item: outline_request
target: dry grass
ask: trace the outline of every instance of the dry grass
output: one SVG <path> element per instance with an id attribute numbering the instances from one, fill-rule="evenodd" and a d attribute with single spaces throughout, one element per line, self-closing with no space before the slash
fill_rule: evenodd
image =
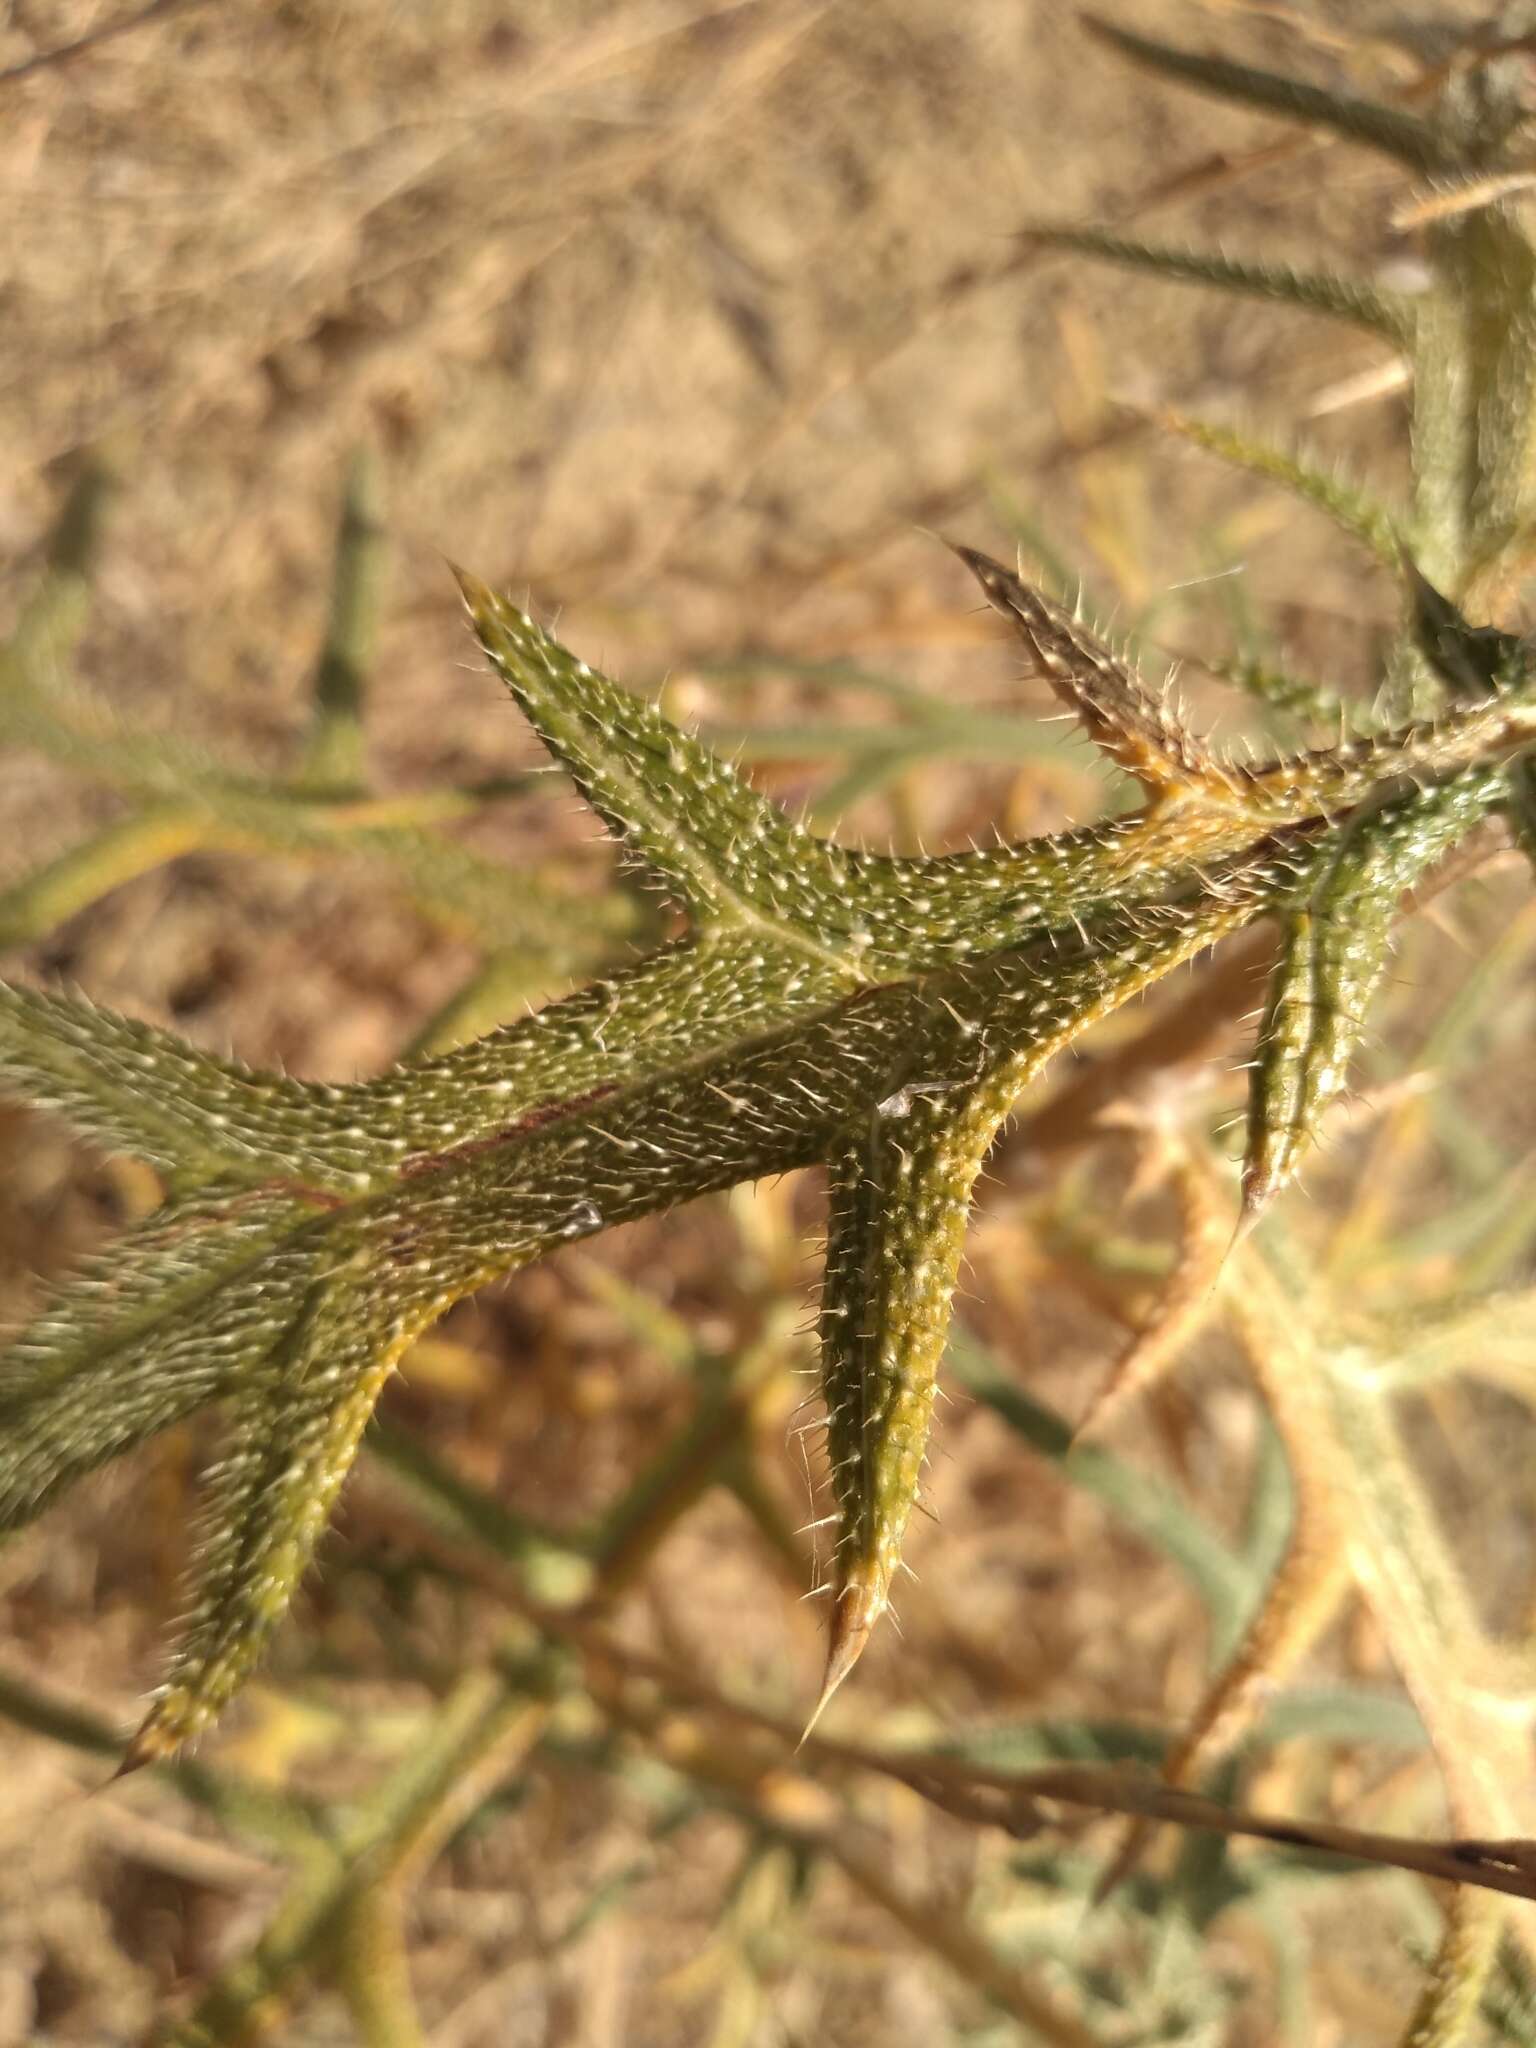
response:
<path id="1" fill-rule="evenodd" d="M 1169 227 L 1401 260 L 1392 178 L 1343 150 L 1306 146 L 1246 172 L 1275 129 L 1174 98 L 1114 68 L 1048 0 L 838 6 L 807 0 L 225 5 L 174 10 L 75 59 L 0 82 L 8 276 L 0 533 L 20 591 L 63 478 L 86 445 L 105 446 L 123 474 L 81 673 L 139 718 L 269 765 L 301 722 L 344 452 L 361 440 L 384 450 L 393 569 L 369 712 L 373 761 L 386 788 L 472 780 L 533 759 L 513 714 L 466 652 L 442 552 L 561 608 L 564 638 L 722 727 L 876 721 L 880 700 L 803 679 L 787 662 L 852 659 L 978 709 L 1037 707 L 925 525 L 997 546 L 1024 513 L 1096 589 L 1185 653 L 1261 623 L 1308 668 L 1358 688 L 1391 603 L 1320 523 L 1159 443 L 1115 402 L 1264 406 L 1385 470 L 1395 460 L 1392 399 L 1330 409 L 1380 353 L 1333 330 L 1020 253 L 1025 221 L 1155 210 Z M 1049 1991 L 1081 1893 L 1038 1884 L 1035 1852 L 960 1827 L 900 1787 L 834 1787 L 849 1853 L 772 1805 L 775 1778 L 730 1784 L 731 1729 L 701 1762 L 665 1724 L 617 1746 L 588 1697 L 572 1698 L 414 1893 L 408 1932 L 416 1992 L 433 2046 L 1025 2039 L 956 1958 L 964 1930 Z M 1185 1577 L 977 1401 L 951 1406 L 900 1618 L 836 1708 L 835 1731 L 869 1741 L 1031 1719 L 1177 1729 L 1202 1691 L 1209 1629 Z M 732 1356 L 808 1298 L 818 1191 L 788 1184 L 614 1235 L 595 1263 L 565 1254 L 457 1313 L 386 1406 L 460 1473 L 554 1530 L 602 1513 L 692 1412 L 698 1374 L 644 1334 L 633 1288 L 712 1356 Z M 324 1077 L 389 1059 L 465 974 L 473 955 L 349 872 L 204 855 L 116 890 L 19 962 L 250 1059 Z M 0 2041 L 136 2042 L 263 1927 L 281 1883 L 275 1860 L 153 1778 L 90 1800 L 104 1765 L 44 1739 L 7 1732 L 0 1789 Z M 1413 1303 L 1447 1287 L 1528 1196 L 1531 915 L 1513 926 L 1496 1003 L 1446 1022 L 1455 982 L 1508 928 L 1519 894 L 1499 875 L 1458 893 L 1401 959 L 1376 1080 L 1430 1063 L 1463 1077 L 1451 1111 L 1413 1093 L 1366 1098 L 1294 1213 L 1360 1299 Z M 333 1799 L 364 1788 L 412 1741 L 420 1708 L 493 1639 L 503 1608 L 377 1467 L 361 1472 L 300 1621 L 206 1759 Z M 966 1326 L 1007 1374 L 1068 1417 L 1079 1414 L 1166 1266 L 1173 1210 L 1165 1187 L 1125 1204 L 1135 1138 L 1045 1110 L 1039 1149 L 1013 1142 L 976 1231 Z M 1389 1875 L 1286 1904 L 1289 1950 L 1240 1912 L 1213 1921 L 1203 1946 L 1110 1911 L 1076 1939 L 1135 1991 L 1121 2039 L 1395 2041 L 1438 1921 L 1423 1892 Z M 2 1662 L 125 1721 L 154 1675 L 190 1511 L 185 1445 L 115 1475 L 0 1553 Z M 808 1538 L 772 1545 L 719 1486 L 683 1514 L 611 1619 L 621 1639 L 789 1717 L 812 1696 L 819 1647 Z M 1531 1613 L 1530 1411 L 1512 1392 L 1445 1381 L 1424 1393 L 1414 1427 L 1491 1613 L 1518 1627 Z M 1105 1440 L 1240 1542 L 1262 1425 L 1230 1346 L 1205 1338 L 1176 1382 L 1108 1424 Z M 1033 762 L 923 761 L 849 804 L 844 827 L 887 845 L 1038 828 L 1097 801 L 1084 753 L 1062 747 Z M 118 1168 L 87 1163 L 39 1120 L 5 1118 L 0 1265 L 7 1312 L 143 1196 Z M 1414 75 L 1387 5 L 1149 4 L 1113 17 L 1328 68 L 1387 92 Z M 1247 1779 L 1248 1801 L 1413 1832 L 1443 1823 L 1435 1774 L 1416 1751 L 1343 1739 L 1275 1744 Z M 1 882 L 112 814 L 112 800 L 22 754 L 0 761 Z M 787 1341 L 745 1430 L 775 1529 L 809 1519 L 810 1482 L 790 1425 L 805 1348 Z M 482 819 L 475 843 L 510 862 L 585 843 L 586 824 L 543 797 Z M 98 28 L 113 10 L 86 3 L 7 10 L 0 72 Z M 1347 1607 L 1302 1674 L 1393 1684 L 1375 1630 Z M 823 794 L 844 765 L 810 743 L 758 772 L 790 804 Z M 925 1932 L 919 1940 L 858 1876 L 863 1844 Z M 281 2039 L 351 2039 L 341 2007 L 317 2003 Z M 1529 1233 L 1512 1231 L 1496 1279 L 1517 1275 Z M 709 670 L 764 656 L 749 690 Z M 642 1686 L 613 1722 L 663 1714 Z M 1481 1234 L 1457 1220 L 1503 1184 Z"/>

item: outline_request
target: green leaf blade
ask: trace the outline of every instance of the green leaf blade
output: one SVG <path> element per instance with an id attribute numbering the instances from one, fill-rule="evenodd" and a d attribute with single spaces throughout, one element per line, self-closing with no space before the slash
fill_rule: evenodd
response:
<path id="1" fill-rule="evenodd" d="M 1243 1170 L 1243 1216 L 1250 1225 L 1293 1178 L 1329 1110 L 1347 1085 L 1350 1058 L 1365 1032 L 1370 1003 L 1385 973 L 1402 895 L 1491 809 L 1502 788 L 1498 772 L 1480 768 L 1396 802 L 1348 827 L 1317 859 L 1317 871 L 1284 917 L 1282 949 L 1259 1030 L 1257 1055 L 1251 1070 L 1247 1142 Z"/>
<path id="2" fill-rule="evenodd" d="M 291 1196 L 207 1189 L 164 1207 L 79 1272 L 66 1292 L 31 1324 L 0 1358 L 0 1529 L 16 1528 L 35 1517 L 79 1478 L 228 1393 L 274 1338 L 308 1266 L 301 1235 L 309 1212 Z"/>
<path id="3" fill-rule="evenodd" d="M 1336 93 L 1292 77 L 1214 55 L 1194 52 L 1136 33 L 1093 15 L 1084 15 L 1084 24 L 1093 35 L 1142 68 L 1216 97 L 1331 132 L 1340 138 L 1386 155 L 1422 175 L 1449 168 L 1446 155 L 1432 127 L 1409 113 L 1349 94 Z"/>
<path id="4" fill-rule="evenodd" d="M 1199 285 L 1292 306 L 1374 331 L 1401 348 L 1410 345 L 1414 329 L 1414 303 L 1408 296 L 1382 292 L 1362 280 L 1329 273 L 1305 272 L 1286 265 L 1240 261 L 1219 250 L 1150 243 L 1093 226 L 1039 225 L 1026 230 L 1028 240 L 1041 246 L 1066 250 L 1174 282 Z"/>
<path id="5" fill-rule="evenodd" d="M 893 1089 L 835 1149 L 830 1163 L 828 1240 L 820 1319 L 829 1476 L 838 1516 L 827 1663 L 823 1688 L 812 1723 L 855 1664 L 886 1606 L 911 1510 L 916 1503 L 972 1189 L 999 1117 L 994 1090 L 983 1088 L 952 1104 L 914 1077 Z"/>

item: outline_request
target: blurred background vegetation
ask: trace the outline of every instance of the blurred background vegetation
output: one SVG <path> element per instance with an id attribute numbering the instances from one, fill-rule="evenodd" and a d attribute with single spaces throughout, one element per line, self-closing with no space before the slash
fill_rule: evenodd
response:
<path id="1" fill-rule="evenodd" d="M 1279 733 L 1199 663 L 1287 666 L 1368 692 L 1395 596 L 1318 518 L 1158 436 L 1152 411 L 1265 412 L 1378 478 L 1400 479 L 1402 423 L 1385 347 L 1334 325 L 1094 269 L 1020 239 L 1031 222 L 1099 218 L 1412 280 L 1404 182 L 1380 161 L 1166 89 L 1119 65 L 1050 0 L 547 0 L 110 6 L 13 4 L 0 22 L 0 176 L 7 191 L 0 523 L 10 641 L 0 727 L 0 932 L 7 973 L 68 983 L 252 1063 L 339 1079 L 477 1031 L 623 957 L 652 921 L 468 644 L 443 554 L 532 597 L 574 648 L 698 724 L 788 806 L 875 846 L 936 849 L 1089 817 L 1113 796 L 927 529 L 940 528 L 1088 593 L 1232 736 Z M 402 2043 L 1391 2042 L 1403 2037 L 1446 1903 L 1419 1880 L 1270 1847 L 1163 1841 L 1109 1904 L 1087 1907 L 1117 1829 L 1082 1819 L 1033 1843 L 975 1830 L 874 1773 L 794 1766 L 789 1744 L 819 1676 L 814 1437 L 802 1437 L 820 1196 L 807 1176 L 609 1235 L 465 1304 L 406 1362 L 303 1604 L 263 1677 L 197 1758 L 89 1800 L 157 1667 L 196 1508 L 191 1443 L 160 1445 L 0 1551 L 0 2041 L 138 2042 L 196 2009 L 196 2038 Z M 1189 1723 L 1284 1545 L 1292 1486 L 1237 1345 L 1217 1327 L 1068 1460 L 1069 1431 L 1175 1276 L 1193 1228 L 1181 1134 L 1221 1127 L 1241 1099 L 1241 1035 L 1205 982 L 1183 978 L 1030 1100 L 984 1191 L 913 1582 L 826 1726 L 860 1746 L 922 1741 L 986 1763 L 1158 1758 Z M 1533 1613 L 1530 1351 L 1518 1313 L 1453 1327 L 1447 1303 L 1529 1280 L 1533 917 L 1517 871 L 1491 865 L 1413 930 L 1354 1104 L 1282 1220 L 1341 1305 L 1447 1325 L 1402 1413 L 1488 1627 L 1520 1635 Z M 1373 1618 L 1347 1597 L 1216 1777 L 1223 1798 L 1416 1835 L 1446 1828 L 1442 1785 Z M 1344 0 L 1143 0 L 1110 18 L 1390 97 L 1411 92 L 1485 14 Z M 156 1196 L 141 1174 L 0 1110 L 0 1312 L 19 1322 L 53 1274 Z M 1490 2039 L 1536 2039 L 1512 1947 L 1475 2022 Z M 597 1588 L 596 1621 L 546 1626 Z"/>

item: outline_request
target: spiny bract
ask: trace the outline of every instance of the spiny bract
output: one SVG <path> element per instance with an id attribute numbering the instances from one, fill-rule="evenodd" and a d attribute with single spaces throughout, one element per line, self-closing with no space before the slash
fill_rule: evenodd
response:
<path id="1" fill-rule="evenodd" d="M 1254 1073 L 1244 1200 L 1250 1217 L 1287 1181 L 1343 1079 L 1403 891 L 1508 795 L 1510 764 L 1536 735 L 1536 695 L 1522 655 L 1445 717 L 1258 767 L 1217 758 L 1086 628 L 983 555 L 962 556 L 1096 743 L 1144 786 L 1143 808 L 1107 824 L 991 850 L 915 859 L 877 857 L 810 837 L 687 733 L 568 653 L 523 612 L 467 577 L 462 586 L 481 643 L 537 732 L 638 866 L 686 912 L 688 932 L 630 968 L 464 1048 L 343 1087 L 257 1074 L 71 998 L 0 986 L 0 1082 L 99 1141 L 152 1161 L 167 1181 L 164 1206 L 84 1273 L 15 1345 L 0 1379 L 0 1527 L 26 1521 L 84 1473 L 210 1403 L 224 1406 L 227 1450 L 208 1476 L 196 1601 L 165 1684 L 128 1751 L 131 1764 L 167 1753 L 208 1723 L 249 1672 L 309 1561 L 385 1379 L 415 1338 L 457 1298 L 560 1244 L 757 1176 L 825 1163 L 830 1183 L 821 1341 L 838 1543 L 825 1699 L 851 1667 L 885 1605 L 919 1480 L 972 1186 L 1018 1092 L 1059 1048 L 1180 963 L 1259 916 L 1277 914 L 1285 936 Z M 1472 659 L 1482 643 L 1436 595 L 1436 659 Z"/>

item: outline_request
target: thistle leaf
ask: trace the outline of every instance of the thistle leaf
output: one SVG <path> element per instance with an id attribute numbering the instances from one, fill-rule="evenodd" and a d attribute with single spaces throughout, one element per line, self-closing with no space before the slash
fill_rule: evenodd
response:
<path id="1" fill-rule="evenodd" d="M 862 981 L 930 965 L 1023 937 L 1114 893 L 1123 863 L 1106 864 L 1104 851 L 1117 835 L 1100 828 L 983 852 L 915 860 L 872 856 L 811 836 L 750 788 L 701 743 L 570 654 L 519 610 L 467 577 L 460 580 L 485 650 L 546 744 L 629 852 L 677 893 L 702 931 L 741 925 Z"/>
<path id="2" fill-rule="evenodd" d="M 1147 691 L 1136 675 L 1068 612 L 1042 597 L 991 559 L 967 547 L 954 550 L 973 572 L 990 604 L 1011 622 L 1060 700 L 1076 713 L 1089 739 L 1152 793 L 1190 792 L 1218 805 L 1231 800 L 1231 779 L 1208 749 L 1186 732 L 1164 704 Z"/>
<path id="3" fill-rule="evenodd" d="M 1212 675 L 1296 720 L 1305 721 L 1342 739 L 1371 728 L 1373 723 L 1369 707 L 1351 700 L 1302 675 L 1254 657 L 1203 662 Z"/>
<path id="4" fill-rule="evenodd" d="M 572 656 L 522 611 L 467 576 L 459 578 L 480 642 L 535 730 L 630 855 L 671 888 L 696 918 L 704 924 L 796 924 L 809 935 L 829 926 L 835 930 L 850 877 L 837 849 L 813 840 L 744 783 L 729 766 L 655 710 Z"/>
<path id="5" fill-rule="evenodd" d="M 953 1103 L 915 1076 L 894 1088 L 836 1150 L 829 1164 L 828 1240 L 820 1317 L 829 1473 L 838 1516 L 826 1673 L 811 1726 L 859 1657 L 886 1605 L 908 1519 L 917 1498 L 972 1188 L 999 1118 L 994 1091 L 984 1087 Z"/>
<path id="6" fill-rule="evenodd" d="M 972 1187 L 997 1130 L 1022 1087 L 1081 1031 L 1253 913 L 1235 887 L 1233 902 L 1202 906 L 1182 918 L 1114 920 L 1112 944 L 1101 934 L 1082 934 L 1077 962 L 1051 961 L 1045 946 L 954 992 L 967 1006 L 946 1002 L 951 1030 L 929 1033 L 930 1063 L 907 1052 L 862 1124 L 845 1134 L 830 1156 L 827 1264 L 821 1315 L 823 1393 L 827 1412 L 829 1472 L 838 1525 L 827 1667 L 811 1726 L 857 1661 L 887 1603 L 907 1523 L 916 1500 Z M 955 1089 L 943 1077 L 966 1071 L 968 1041 L 980 1070 L 976 1079 Z M 1005 1052 L 989 1058 L 990 1018 Z M 949 1060 L 939 1057 L 944 1035 L 952 1040 Z"/>
<path id="7" fill-rule="evenodd" d="M 101 1009 L 85 1000 L 0 984 L 0 1083 L 32 1104 L 61 1113 L 77 1131 L 110 1149 L 126 1151 L 193 1182 L 229 1172 L 251 1182 L 266 1176 L 313 1182 L 319 1189 L 352 1189 L 373 1168 L 393 1163 L 400 1151 L 387 1138 L 358 1129 L 349 1139 L 344 1128 L 315 1134 L 315 1108 L 337 1092 L 259 1073 L 196 1051 L 174 1035 Z"/>
<path id="8" fill-rule="evenodd" d="M 65 997 L 0 992 L 0 1078 L 106 1141 L 136 1150 L 203 1191 L 183 1196 L 80 1306 L 67 1300 L 22 1341 L 7 1384 L 16 1424 L 0 1497 L 12 1518 L 31 1511 L 92 1464 L 211 1400 L 230 1405 L 230 1452 L 213 1476 L 195 1617 L 130 1760 L 160 1754 L 208 1721 L 250 1668 L 304 1571 L 380 1389 L 407 1345 L 458 1297 L 563 1243 L 739 1182 L 823 1161 L 834 1165 L 825 1353 L 842 1543 L 828 1690 L 847 1671 L 886 1600 L 916 1482 L 972 1181 L 998 1122 L 1048 1057 L 1181 962 L 1275 906 L 1306 907 L 1316 924 L 1345 891 L 1343 847 L 1360 847 L 1361 891 L 1398 889 L 1496 797 L 1508 758 L 1536 732 L 1536 710 L 1513 688 L 1440 722 L 1249 771 L 1214 763 L 1102 648 L 981 557 L 966 558 L 1050 655 L 1059 686 L 1155 790 L 1147 810 L 1109 825 L 981 853 L 895 861 L 830 846 L 789 825 L 684 733 L 586 668 L 512 610 L 471 587 L 494 658 L 599 809 L 690 904 L 698 929 L 629 969 L 470 1045 L 351 1086 L 316 1086 L 253 1073 Z M 1479 766 L 1382 807 L 1384 780 L 1449 773 L 1466 760 Z"/>
<path id="9" fill-rule="evenodd" d="M 1193 52 L 1130 31 L 1094 15 L 1084 14 L 1083 24 L 1092 34 L 1141 67 L 1219 98 L 1272 113 L 1291 121 L 1323 129 L 1349 141 L 1386 155 L 1423 175 L 1445 168 L 1448 160 L 1434 129 L 1416 117 L 1394 108 L 1348 94 L 1336 93 L 1292 77 L 1216 56 Z"/>
<path id="10" fill-rule="evenodd" d="M 1346 1085 L 1350 1057 L 1364 1033 L 1369 1006 L 1387 966 L 1401 895 L 1488 812 L 1502 791 L 1499 773 L 1481 767 L 1368 814 L 1341 831 L 1315 878 L 1284 916 L 1282 953 L 1271 984 L 1251 1077 L 1247 1144 L 1243 1173 L 1243 1217 L 1251 1225 L 1293 1176 L 1328 1110 Z"/>
<path id="11" fill-rule="evenodd" d="M 1242 782 L 1249 800 L 1271 816 L 1298 819 L 1360 804 L 1404 778 L 1455 777 L 1468 766 L 1513 760 L 1536 738 L 1536 702 L 1527 688 L 1455 709 L 1437 719 L 1416 721 L 1395 729 L 1256 765 L 1233 766 L 1232 774 Z"/>
<path id="12" fill-rule="evenodd" d="M 1333 274 L 1306 272 L 1284 265 L 1243 262 L 1216 250 L 1153 244 L 1094 226 L 1033 226 L 1025 232 L 1029 243 L 1070 251 L 1177 282 L 1202 285 L 1289 305 L 1376 331 L 1402 349 L 1412 345 L 1416 304 L 1407 295 L 1381 291 L 1361 280 Z"/>
<path id="13" fill-rule="evenodd" d="M 1100 1019 L 1229 933 L 1276 912 L 1286 928 L 1254 1077 L 1244 1221 L 1288 1179 L 1338 1091 L 1387 956 L 1400 894 L 1500 804 L 1527 834 L 1536 815 L 1536 668 L 1515 636 L 1473 627 L 1426 583 L 1388 666 L 1420 686 L 1399 700 L 1417 719 L 1387 731 L 1389 692 L 1368 716 L 1267 672 L 1251 684 L 1320 718 L 1331 745 L 1240 767 L 1185 730 L 1119 654 L 983 556 L 961 553 L 1096 745 L 1143 786 L 1141 809 L 1086 829 L 968 854 L 891 860 L 812 838 L 691 737 L 571 655 L 506 601 L 464 580 L 483 643 L 544 742 L 690 928 L 634 965 L 478 1042 L 339 1088 L 257 1075 L 70 999 L 0 992 L 0 1082 L 159 1164 L 171 1200 L 40 1318 L 0 1368 L 0 1527 L 32 1516 L 84 1472 L 189 1413 L 223 1407 L 227 1453 L 209 1477 L 193 1617 L 127 1762 L 160 1757 L 207 1725 L 261 1655 L 311 1559 L 380 1391 L 410 1342 L 461 1295 L 563 1244 L 765 1174 L 828 1165 L 830 1226 L 821 1329 L 839 1543 L 824 1705 L 885 1608 L 918 1484 L 972 1191 L 991 1139 L 1021 1088 Z M 1460 187 L 1424 217 L 1437 288 L 1409 301 L 1352 280 L 1069 227 L 1038 238 L 1157 275 L 1287 303 L 1377 331 L 1413 358 L 1415 539 L 1430 573 L 1480 615 L 1508 618 L 1531 551 L 1534 253 L 1501 175 L 1529 99 L 1518 51 L 1453 64 L 1429 119 L 1096 24 L 1098 35 L 1150 69 L 1247 106 L 1305 121 Z M 627 900 L 587 904 L 542 875 L 508 878 L 432 834 L 486 793 L 450 791 L 437 807 L 329 796 L 358 782 L 378 543 L 365 479 L 355 475 L 344 510 L 313 733 L 298 785 L 271 785 L 134 732 L 40 674 L 82 618 L 91 505 L 67 513 L 44 586 L 0 667 L 0 729 L 151 802 L 152 812 L 23 883 L 0 908 L 21 933 L 167 845 L 373 853 L 431 913 L 495 947 L 473 997 L 496 1003 L 528 957 L 575 974 L 660 931 Z M 1448 1773 L 1458 1832 L 1498 1856 L 1508 1805 L 1487 1790 L 1520 1777 L 1528 1659 L 1477 1658 L 1485 1639 L 1371 1388 L 1294 1338 L 1288 1307 L 1249 1253 L 1248 1286 L 1230 1291 L 1295 1470 L 1298 1530 L 1267 1602 L 1169 1767 L 1180 1778 L 1232 1741 L 1263 1682 L 1293 1661 L 1352 1576 L 1370 1597 Z M 1190 1165 L 1175 1276 L 1111 1382 L 1111 1400 L 1161 1369 L 1207 1305 L 1221 1199 Z M 1176 416 L 1174 430 L 1299 493 L 1395 568 L 1404 517 L 1309 461 Z M 1413 2038 L 1448 2040 L 1476 2000 L 1495 1940 L 1489 1919 L 1454 1924 Z M 363 1868 L 340 1971 L 360 2021 L 389 2021 L 367 1976 L 370 1897 L 401 1859 Z M 1252 1575 L 1204 1537 L 1182 1547 L 1225 1630 Z M 1081 1470 L 1150 1530 L 1149 1493 L 1089 1446 Z M 509 1711 L 502 1673 L 466 1711 L 477 1731 Z M 644 1473 L 603 1534 L 620 1538 L 653 1478 Z M 419 1771 L 383 1828 L 421 1812 Z M 1465 1697 L 1439 1685 L 1436 1661 L 1468 1671 Z M 469 1763 L 460 1720 L 447 1738 L 463 1788 Z M 1492 175 L 1472 212 L 1466 170 Z"/>
<path id="14" fill-rule="evenodd" d="M 277 1250 L 295 1237 L 312 1212 L 291 1196 L 212 1186 L 165 1206 L 80 1271 L 67 1292 L 35 1321 L 5 1356 L 0 1372 L 0 1530 L 17 1527 L 43 1510 L 52 1498 L 81 1476 L 225 1394 L 270 1341 L 304 1272 L 303 1248 Z"/>
<path id="15" fill-rule="evenodd" d="M 1188 732 L 1079 626 L 986 556 L 958 548 L 995 607 L 1012 620 L 1063 698 L 1081 718 L 1092 739 L 1158 796 L 1178 796 L 1182 806 L 1173 824 L 1173 836 L 1183 835 L 1184 857 L 1242 846 L 1260 821 L 1298 820 L 1365 799 L 1402 775 L 1444 776 L 1479 761 L 1518 751 L 1536 737 L 1536 702 L 1529 679 L 1445 716 L 1259 764 L 1226 762 Z M 1146 866 L 1151 843 L 1168 835 L 1168 818 L 1154 801 L 1125 834 L 1139 864 Z M 1113 842 L 1105 839 L 1098 855 L 1101 872 L 1110 870 Z"/>
<path id="16" fill-rule="evenodd" d="M 261 1370 L 247 1376 L 231 1406 L 226 1451 L 209 1478 L 197 1601 L 164 1685 L 125 1754 L 124 1771 L 169 1754 L 203 1730 L 244 1681 L 285 1612 L 322 1533 L 384 1382 L 416 1332 L 404 1321 L 393 1322 L 364 1270 L 331 1269 L 302 1293 L 290 1326 L 268 1353 Z"/>
<path id="17" fill-rule="evenodd" d="M 1385 566 L 1395 571 L 1403 553 L 1397 519 L 1390 509 L 1377 503 L 1368 493 L 1336 472 L 1325 471 L 1307 456 L 1275 448 L 1220 424 L 1188 416 L 1164 407 L 1155 414 L 1158 425 L 1235 466 L 1280 485 L 1319 510 L 1368 549 Z"/>
<path id="18" fill-rule="evenodd" d="M 709 1059 L 766 1030 L 821 1016 L 855 985 L 848 970 L 773 946 L 762 933 L 723 934 L 676 942 L 605 981 L 591 983 L 534 1015 L 441 1056 L 394 1069 L 377 1080 L 336 1091 L 333 1116 L 387 1125 L 406 1140 L 401 1155 L 408 1163 L 433 1161 L 455 1149 L 507 1140 L 554 1112 L 692 1070 L 707 1071 Z"/>

